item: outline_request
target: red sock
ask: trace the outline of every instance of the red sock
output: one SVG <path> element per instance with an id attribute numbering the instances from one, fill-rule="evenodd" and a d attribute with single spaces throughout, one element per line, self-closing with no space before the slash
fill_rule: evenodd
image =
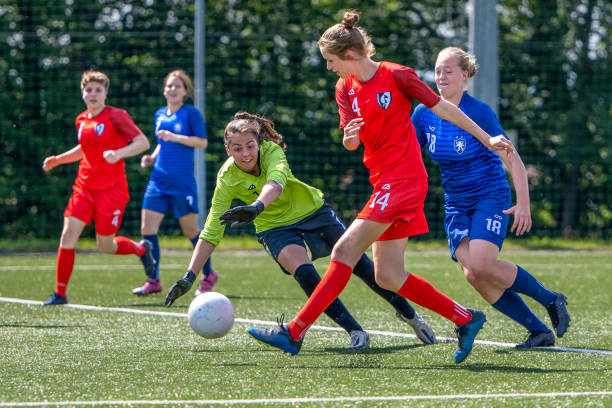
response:
<path id="1" fill-rule="evenodd" d="M 327 271 L 302 309 L 289 324 L 289 332 L 294 339 L 298 339 L 302 338 L 307 330 L 324 311 L 340 294 L 347 284 L 352 274 L 352 268 L 345 264 L 337 261 L 332 260 Z"/>
<path id="2" fill-rule="evenodd" d="M 59 247 L 58 252 L 56 264 L 56 287 L 55 292 L 61 296 L 66 297 L 67 285 L 71 276 L 73 270 L 75 257 L 75 249 L 66 249 Z"/>
<path id="3" fill-rule="evenodd" d="M 145 247 L 142 245 L 133 241 L 126 237 L 122 236 L 115 236 L 114 241 L 117 245 L 117 250 L 115 254 L 119 255 L 134 254 L 140 256 L 144 255 L 145 251 Z"/>
<path id="4" fill-rule="evenodd" d="M 461 325 L 467 323 L 471 318 L 471 313 L 466 309 L 447 296 L 436 289 L 426 280 L 412 273 L 411 273 L 404 284 L 397 293 L 406 298 L 420 305 L 433 311 L 450 320 L 457 325 Z"/>

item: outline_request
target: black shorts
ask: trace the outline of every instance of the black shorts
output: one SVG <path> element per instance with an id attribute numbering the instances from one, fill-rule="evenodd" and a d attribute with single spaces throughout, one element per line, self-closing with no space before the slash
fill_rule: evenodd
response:
<path id="1" fill-rule="evenodd" d="M 278 262 L 278 255 L 285 246 L 293 244 L 301 246 L 310 251 L 312 261 L 313 260 L 330 255 L 333 247 L 344 232 L 346 228 L 329 205 L 324 203 L 319 209 L 309 216 L 295 223 L 285 226 L 278 227 L 257 233 L 258 240 L 264 247 L 269 254 Z M 279 262 L 279 265 L 284 273 L 290 274 L 282 267 Z"/>

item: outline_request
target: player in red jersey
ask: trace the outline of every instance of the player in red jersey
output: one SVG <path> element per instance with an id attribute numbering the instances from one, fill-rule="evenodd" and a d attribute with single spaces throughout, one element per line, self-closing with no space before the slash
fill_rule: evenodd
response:
<path id="1" fill-rule="evenodd" d="M 67 303 L 66 293 L 67 285 L 73 270 L 76 244 L 85 226 L 94 220 L 98 248 L 101 252 L 120 255 L 135 254 L 140 256 L 148 275 L 153 271 L 154 264 L 150 242 L 143 241 L 137 243 L 123 236 L 115 236 L 120 226 L 125 207 L 129 199 L 124 158 L 136 155 L 148 149 L 150 145 L 148 139 L 134 123 L 128 113 L 124 110 L 105 105 L 110 80 L 103 72 L 89 71 L 83 74 L 81 80 L 82 97 L 88 109 L 76 117 L 76 127 L 78 134 L 78 144 L 70 150 L 56 156 L 48 156 L 43 163 L 43 170 L 49 171 L 58 165 L 80 161 L 77 177 L 73 186 L 73 191 L 64 214 L 64 224 L 59 244 L 56 268 L 56 286 L 54 294 L 42 305 L 58 305 Z"/>
<path id="2" fill-rule="evenodd" d="M 305 333 L 331 301 L 337 297 L 347 284 L 354 266 L 363 253 L 372 245 L 376 279 L 379 285 L 445 317 L 457 325 L 458 345 L 454 358 L 455 363 L 461 363 L 470 353 L 476 335 L 486 320 L 484 313 L 465 308 L 434 288 L 429 282 L 404 269 L 404 254 L 408 237 L 428 232 L 423 206 L 427 190 L 427 177 L 415 132 L 410 119 L 410 104 L 414 97 L 442 117 L 471 133 L 490 149 L 512 151 L 514 146 L 502 136 L 491 137 L 452 104 L 445 101 L 419 79 L 411 68 L 384 61 L 373 62 L 374 47 L 364 29 L 355 27 L 360 15 L 355 11 L 349 9 L 344 15 L 342 23 L 330 27 L 319 40 L 320 50 L 327 63 L 327 69 L 336 72 L 340 77 L 336 86 L 336 99 L 339 106 L 340 127 L 344 129 L 343 145 L 349 150 L 355 150 L 363 142 L 365 150 L 363 161 L 370 171 L 373 194 L 357 217 L 333 248 L 330 265 L 324 277 L 304 307 L 290 323 L 273 329 L 248 329 L 249 333 L 258 340 L 293 354 L 298 354 Z"/>

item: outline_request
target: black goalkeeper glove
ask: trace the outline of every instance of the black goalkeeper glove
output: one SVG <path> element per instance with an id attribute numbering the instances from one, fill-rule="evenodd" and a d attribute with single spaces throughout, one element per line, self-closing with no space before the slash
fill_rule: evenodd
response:
<path id="1" fill-rule="evenodd" d="M 171 286 L 166 296 L 165 301 L 165 306 L 170 307 L 174 303 L 176 299 L 188 292 L 192 286 L 197 276 L 190 270 L 188 270 L 182 279 L 179 280 Z"/>
<path id="2" fill-rule="evenodd" d="M 264 205 L 261 201 L 257 200 L 253 204 L 244 206 L 238 206 L 230 209 L 226 211 L 220 216 L 222 226 L 231 222 L 231 228 L 241 227 L 249 223 L 255 219 L 264 209 Z"/>

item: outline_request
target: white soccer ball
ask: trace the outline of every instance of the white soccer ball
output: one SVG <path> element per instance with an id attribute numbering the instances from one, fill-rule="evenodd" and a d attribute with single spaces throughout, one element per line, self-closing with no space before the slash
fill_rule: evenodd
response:
<path id="1" fill-rule="evenodd" d="M 234 312 L 233 305 L 227 297 L 217 292 L 207 292 L 199 295 L 192 301 L 188 310 L 188 316 L 189 324 L 196 333 L 203 337 L 212 339 L 221 337 L 228 333 L 232 327 L 234 322 Z"/>

